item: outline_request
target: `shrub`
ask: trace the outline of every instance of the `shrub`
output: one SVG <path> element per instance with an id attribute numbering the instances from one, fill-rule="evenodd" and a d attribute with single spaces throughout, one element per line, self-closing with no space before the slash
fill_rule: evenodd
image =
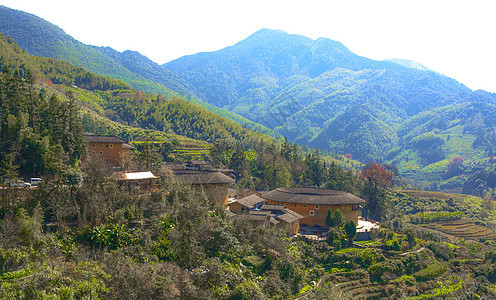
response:
<path id="1" fill-rule="evenodd" d="M 434 261 L 433 263 L 428 266 L 428 267 L 417 272 L 414 275 L 417 281 L 428 281 L 433 279 L 441 275 L 447 271 L 447 266 L 445 263 L 437 262 L 439 261 Z"/>
<path id="2" fill-rule="evenodd" d="M 403 263 L 399 260 L 390 260 L 374 264 L 368 268 L 371 281 L 380 282 L 388 281 L 398 277 L 403 274 Z"/>

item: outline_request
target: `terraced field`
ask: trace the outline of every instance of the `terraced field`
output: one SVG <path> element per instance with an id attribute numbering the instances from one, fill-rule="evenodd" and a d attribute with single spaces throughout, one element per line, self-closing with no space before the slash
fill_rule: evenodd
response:
<path id="1" fill-rule="evenodd" d="M 496 235 L 493 231 L 488 228 L 474 223 L 466 220 L 457 220 L 455 221 L 442 221 L 426 224 L 419 225 L 422 227 L 431 229 L 439 231 L 460 238 L 478 240 L 482 238 L 489 239 L 496 239 Z"/>
<path id="2" fill-rule="evenodd" d="M 336 273 L 324 276 L 320 283 L 318 289 L 325 289 L 329 291 L 332 299 L 341 300 L 346 300 L 357 299 L 364 300 L 383 299 L 385 286 L 372 283 L 369 279 L 369 276 L 367 272 L 354 272 L 350 273 Z M 313 299 L 313 291 L 304 295 L 296 299 Z"/>

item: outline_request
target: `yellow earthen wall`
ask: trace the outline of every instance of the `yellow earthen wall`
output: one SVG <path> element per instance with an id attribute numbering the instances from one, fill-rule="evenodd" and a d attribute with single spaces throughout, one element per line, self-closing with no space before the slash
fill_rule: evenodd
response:
<path id="1" fill-rule="evenodd" d="M 358 225 L 358 205 L 354 205 L 356 210 L 353 210 L 353 205 L 324 205 L 302 204 L 297 204 L 278 201 L 266 200 L 270 204 L 280 204 L 284 205 L 289 209 L 294 211 L 303 216 L 304 218 L 300 220 L 300 224 L 305 224 L 309 226 L 320 225 L 318 226 L 327 227 L 325 221 L 327 213 L 329 209 L 333 212 L 339 208 L 343 213 L 347 221 L 353 220 Z M 313 211 L 313 215 L 311 215 L 311 211 Z"/>
<path id="2" fill-rule="evenodd" d="M 88 151 L 90 157 L 102 157 L 105 161 L 114 166 L 121 166 L 123 161 L 124 155 L 129 155 L 127 149 L 122 149 L 122 143 L 88 143 Z"/>

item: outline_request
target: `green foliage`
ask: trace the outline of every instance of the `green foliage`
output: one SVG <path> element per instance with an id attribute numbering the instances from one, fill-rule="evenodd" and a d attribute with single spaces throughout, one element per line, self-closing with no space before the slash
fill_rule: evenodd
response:
<path id="1" fill-rule="evenodd" d="M 386 260 L 388 261 L 381 262 L 371 265 L 368 269 L 371 281 L 382 282 L 391 280 L 403 275 L 403 264 L 398 260 Z"/>
<path id="2" fill-rule="evenodd" d="M 340 209 L 337 209 L 333 212 L 329 209 L 326 216 L 326 224 L 330 227 L 343 227 L 344 224 L 345 226 L 345 219 L 344 215 Z"/>
<path id="3" fill-rule="evenodd" d="M 422 213 L 418 213 L 414 215 L 410 216 L 410 222 L 416 224 L 425 224 L 433 222 L 441 221 L 445 221 L 458 220 L 464 217 L 464 213 L 460 211 L 456 211 L 452 212 L 442 212 Z"/>
<path id="4" fill-rule="evenodd" d="M 71 99 L 67 101 L 62 101 L 54 95 L 47 97 L 42 94 L 37 95 L 32 77 L 29 72 L 23 78 L 18 70 L 13 71 L 6 68 L 0 75 L 0 97 L 2 101 L 0 117 L 0 135 L 2 139 L 0 146 L 0 159 L 3 163 L 0 167 L 2 177 L 15 177 L 17 171 L 24 177 L 38 175 L 49 175 L 63 178 L 71 168 L 75 168 L 80 158 L 86 153 L 86 143 L 83 137 L 83 132 L 77 104 Z"/>
<path id="5" fill-rule="evenodd" d="M 431 280 L 438 277 L 443 274 L 448 270 L 448 266 L 444 263 L 443 263 L 437 261 L 433 261 L 428 267 L 417 272 L 413 274 L 417 281 L 421 282 Z"/>
<path id="6" fill-rule="evenodd" d="M 351 220 L 344 225 L 344 230 L 349 240 L 352 241 L 355 239 L 357 232 L 356 228 L 356 224 Z"/>

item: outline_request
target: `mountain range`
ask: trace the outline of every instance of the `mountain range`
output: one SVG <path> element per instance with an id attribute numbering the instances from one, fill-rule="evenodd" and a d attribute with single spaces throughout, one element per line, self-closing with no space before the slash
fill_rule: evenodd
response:
<path id="1" fill-rule="evenodd" d="M 453 158 L 459 156 L 465 160 L 465 172 L 471 172 L 484 168 L 484 160 L 494 154 L 494 133 L 496 129 L 496 95 L 483 91 L 473 91 L 461 83 L 414 62 L 396 59 L 385 61 L 377 61 L 356 55 L 339 42 L 324 38 L 312 39 L 278 30 L 262 29 L 236 44 L 217 51 L 200 53 L 182 57 L 160 66 L 136 51 L 119 52 L 107 47 L 96 47 L 83 44 L 64 33 L 62 29 L 33 15 L 0 6 L 0 32 L 15 39 L 21 48 L 34 55 L 54 58 L 69 62 L 98 74 L 121 80 L 138 90 L 165 95 L 182 95 L 190 101 L 247 127 L 266 132 L 274 136 L 285 136 L 292 141 L 339 154 L 348 154 L 364 163 L 371 160 L 394 163 L 403 174 L 420 181 L 436 182 L 447 187 L 459 185 L 463 178 L 446 176 L 447 168 Z"/>

